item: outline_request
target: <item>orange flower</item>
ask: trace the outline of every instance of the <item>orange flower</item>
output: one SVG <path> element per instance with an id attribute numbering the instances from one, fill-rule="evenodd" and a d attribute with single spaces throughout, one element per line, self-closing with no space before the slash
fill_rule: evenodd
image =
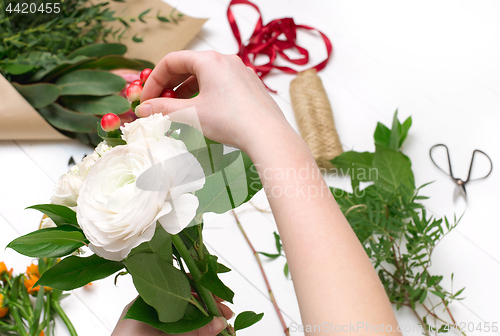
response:
<path id="1" fill-rule="evenodd" d="M 0 279 L 2 279 L 5 272 L 10 279 L 12 277 L 13 269 L 8 270 L 4 262 L 0 262 Z"/>
<path id="2" fill-rule="evenodd" d="M 38 265 L 36 265 L 32 263 L 31 265 L 27 267 L 26 273 L 28 276 L 33 275 L 39 278 L 40 278 L 40 274 L 39 272 Z"/>
<path id="3" fill-rule="evenodd" d="M 45 335 L 43 330 L 42 330 L 39 335 L 40 336 L 44 336 Z"/>
<path id="4" fill-rule="evenodd" d="M 4 304 L 3 299 L 4 301 L 4 297 L 1 293 L 0 296 L 0 318 L 4 317 L 8 312 L 8 307 L 5 307 Z"/>
<path id="5" fill-rule="evenodd" d="M 39 277 L 33 274 L 31 274 L 27 273 L 26 277 L 24 279 L 24 284 L 29 294 L 35 294 L 40 288 L 40 286 L 34 287 L 33 287 L 35 284 L 39 279 Z"/>

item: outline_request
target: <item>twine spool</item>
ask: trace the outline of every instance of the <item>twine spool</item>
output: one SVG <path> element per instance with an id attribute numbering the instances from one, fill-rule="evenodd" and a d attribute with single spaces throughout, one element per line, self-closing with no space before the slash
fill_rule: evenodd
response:
<path id="1" fill-rule="evenodd" d="M 337 132 L 335 126 L 332 109 L 322 82 L 315 69 L 310 69 L 303 72 L 298 73 L 296 78 L 290 83 L 290 93 L 292 105 L 301 136 L 308 146 L 316 162 L 320 168 L 330 169 L 334 167 L 329 161 L 339 155 L 343 152 L 340 140 Z"/>

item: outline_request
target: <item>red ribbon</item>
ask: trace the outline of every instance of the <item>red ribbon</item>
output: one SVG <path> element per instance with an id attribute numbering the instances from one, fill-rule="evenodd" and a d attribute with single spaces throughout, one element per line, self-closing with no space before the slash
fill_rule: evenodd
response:
<path id="1" fill-rule="evenodd" d="M 327 56 L 325 60 L 313 67 L 318 71 L 322 70 L 326 65 L 330 57 L 332 50 L 332 45 L 327 36 L 320 31 L 312 27 L 304 25 L 297 25 L 292 18 L 285 18 L 273 20 L 263 27 L 261 12 L 257 6 L 248 0 L 232 0 L 229 5 L 227 12 L 227 16 L 234 35 L 239 45 L 239 52 L 236 54 L 241 58 L 245 65 L 253 69 L 261 79 L 261 80 L 274 68 L 290 74 L 296 74 L 298 71 L 288 67 L 273 65 L 276 59 L 278 54 L 289 62 L 299 65 L 306 65 L 309 61 L 309 54 L 306 49 L 296 44 L 297 29 L 299 28 L 318 31 L 324 41 L 327 51 Z M 231 11 L 231 5 L 243 4 L 252 6 L 259 14 L 259 18 L 257 22 L 253 33 L 247 45 L 243 44 L 240 33 L 233 14 Z M 263 65 L 255 65 L 253 62 L 260 53 L 269 57 L 269 62 Z M 294 47 L 303 57 L 291 59 L 283 52 Z M 287 39 L 279 39 L 283 34 Z"/>

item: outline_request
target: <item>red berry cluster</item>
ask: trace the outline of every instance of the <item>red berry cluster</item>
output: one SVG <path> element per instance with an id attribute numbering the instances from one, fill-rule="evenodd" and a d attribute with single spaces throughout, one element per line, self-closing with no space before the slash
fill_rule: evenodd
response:
<path id="1" fill-rule="evenodd" d="M 143 88 L 144 85 L 152 72 L 152 69 L 146 67 L 140 74 L 140 80 L 135 80 L 130 83 L 126 90 L 126 95 L 128 99 L 132 102 L 132 106 L 137 106 L 139 103 Z M 102 117 L 101 122 L 101 126 L 105 132 L 110 132 L 115 130 L 120 127 L 120 118 L 116 115 L 112 113 L 108 113 Z M 165 89 L 161 92 L 160 97 L 169 98 L 177 98 L 177 93 L 172 89 Z"/>

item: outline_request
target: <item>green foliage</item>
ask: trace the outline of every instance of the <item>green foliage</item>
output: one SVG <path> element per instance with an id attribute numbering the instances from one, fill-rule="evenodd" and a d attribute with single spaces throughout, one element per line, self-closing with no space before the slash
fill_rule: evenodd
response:
<path id="1" fill-rule="evenodd" d="M 148 324 L 168 334 L 177 334 L 186 333 L 200 328 L 206 325 L 212 321 L 213 317 L 204 314 L 192 305 L 188 305 L 182 318 L 176 322 L 168 323 L 164 323 L 159 320 L 157 311 L 146 303 L 144 301 L 140 296 L 136 300 L 127 312 L 124 318 L 137 320 Z"/>
<path id="2" fill-rule="evenodd" d="M 38 205 L 34 205 L 26 208 L 27 209 L 34 209 L 40 211 L 52 219 L 57 226 L 66 225 L 72 225 L 78 228 L 80 227 L 78 225 L 75 211 L 65 206 L 53 204 L 42 204 Z"/>
<path id="3" fill-rule="evenodd" d="M 246 311 L 239 314 L 238 315 L 235 320 L 235 324 L 234 327 L 235 331 L 247 328 L 261 320 L 264 314 L 263 313 L 257 314 L 251 311 Z"/>
<path id="4" fill-rule="evenodd" d="M 137 253 L 127 258 L 126 262 L 127 268 L 132 276 L 134 284 L 141 297 L 147 303 L 157 310 L 160 321 L 166 323 L 175 322 L 179 320 L 183 317 L 188 305 L 191 300 L 191 288 L 188 279 L 184 273 L 176 268 L 172 265 L 164 262 L 158 255 L 146 253 Z"/>
<path id="5" fill-rule="evenodd" d="M 342 190 L 332 188 L 332 192 L 346 217 L 378 272 L 390 301 L 398 307 L 407 306 L 416 311 L 417 305 L 424 305 L 429 311 L 423 317 L 433 316 L 437 314 L 437 307 L 441 306 L 445 308 L 462 293 L 463 289 L 455 293 L 448 292 L 439 284 L 443 277 L 430 275 L 428 269 L 431 264 L 431 256 L 435 247 L 444 236 L 458 224 L 457 219 L 451 224 L 447 218 L 437 219 L 427 215 L 425 208 L 418 200 L 428 198 L 419 195 L 421 187 L 415 188 L 410 159 L 400 152 L 400 148 L 408 133 L 411 123 L 410 117 L 402 125 L 398 120 L 396 111 L 391 129 L 379 123 L 374 134 L 376 149 L 375 153 L 366 153 L 347 152 L 331 161 L 339 167 L 350 165 L 359 169 L 349 171 L 354 192 L 350 193 Z M 363 190 L 359 190 L 359 180 L 352 176 L 373 168 L 377 173 L 367 180 L 375 183 Z M 441 303 L 428 305 L 426 300 L 431 292 Z M 428 336 L 430 327 L 423 321 Z M 371 165 L 368 159 L 372 155 Z M 450 312 L 450 324 L 453 319 Z"/>
<path id="6" fill-rule="evenodd" d="M 82 287 L 93 281 L 99 280 L 107 277 L 124 268 L 124 264 L 122 262 L 110 261 L 95 255 L 88 257 L 83 257 L 71 256 L 64 259 L 44 273 L 36 285 L 42 285 L 61 290 L 71 290 Z"/>
<path id="7" fill-rule="evenodd" d="M 62 103 L 69 109 L 83 114 L 94 115 L 104 115 L 108 113 L 112 113 L 119 115 L 127 112 L 130 108 L 130 104 L 126 98 L 116 95 L 110 95 L 102 97 L 94 96 L 96 97 L 81 96 L 75 95 L 77 96 L 67 96 L 61 97 Z"/>
<path id="8" fill-rule="evenodd" d="M 267 257 L 273 260 L 278 259 L 276 258 L 282 257 L 286 258 L 286 257 L 283 250 L 282 249 L 282 245 L 280 235 L 276 232 L 274 232 L 275 243 L 277 251 L 277 253 L 273 253 L 259 252 L 258 253 Z M 289 270 L 288 263 L 286 262 L 283 270 L 285 277 L 289 277 Z"/>
<path id="9" fill-rule="evenodd" d="M 215 295 L 228 302 L 233 303 L 234 292 L 230 289 L 219 279 L 218 274 L 219 265 L 217 262 L 217 257 L 209 254 L 205 256 L 206 266 L 206 271 L 202 275 L 199 283 L 204 287 L 211 291 Z"/>
<path id="10" fill-rule="evenodd" d="M 85 236 L 83 235 L 82 231 L 70 225 L 63 225 L 55 228 L 51 228 L 41 229 L 15 239 L 6 246 L 18 252 L 31 257 L 60 257 L 68 255 L 84 245 L 86 242 Z"/>

